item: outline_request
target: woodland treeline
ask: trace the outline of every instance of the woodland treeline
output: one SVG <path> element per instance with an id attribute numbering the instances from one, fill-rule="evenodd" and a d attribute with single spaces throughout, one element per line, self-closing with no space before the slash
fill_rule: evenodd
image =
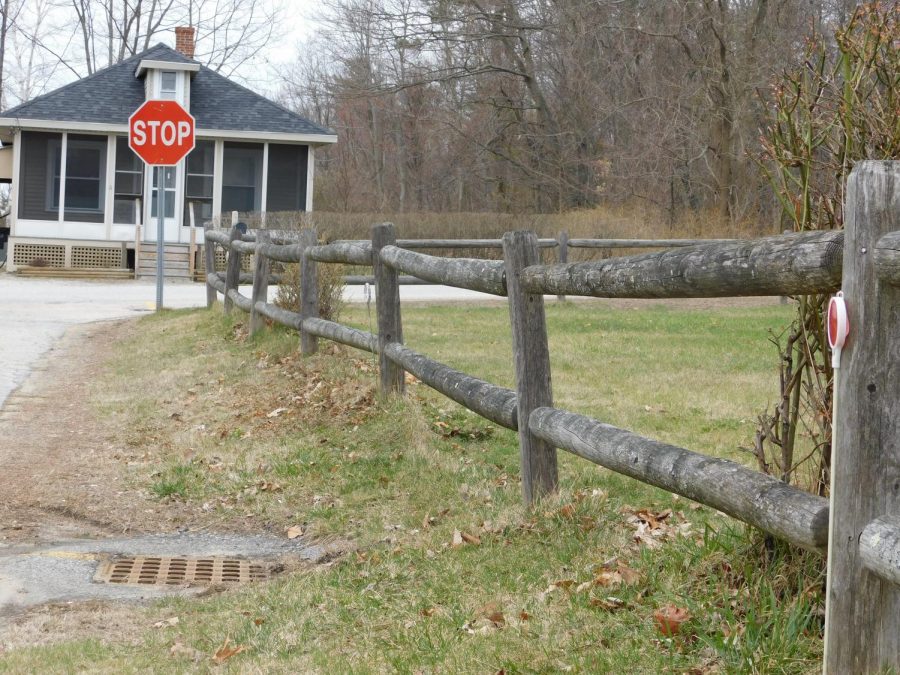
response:
<path id="1" fill-rule="evenodd" d="M 320 165 L 320 208 L 351 211 L 469 211 L 556 212 L 613 202 L 634 201 L 655 206 L 672 220 L 685 211 L 704 211 L 725 221 L 757 221 L 776 227 L 780 208 L 756 161 L 762 149 L 760 138 L 772 114 L 773 86 L 808 56 L 810 40 L 826 41 L 825 50 L 835 51 L 834 32 L 849 21 L 857 4 L 850 0 L 364 0 L 328 0 L 322 10 L 324 30 L 303 47 L 283 89 L 290 105 L 336 130 L 341 140 Z"/>
<path id="2" fill-rule="evenodd" d="M 701 214 L 714 223 L 755 223 L 765 230 L 782 226 L 782 206 L 760 168 L 786 76 L 820 52 L 833 61 L 841 56 L 837 32 L 851 20 L 858 3 L 853 0 L 359 0 L 328 0 L 312 5 L 284 0 L 0 0 L 0 92 L 3 108 L 121 60 L 157 42 L 174 43 L 173 27 L 186 24 L 197 27 L 197 59 L 264 92 L 337 132 L 340 143 L 317 154 L 317 210 L 353 212 L 455 212 L 557 213 L 612 204 L 642 204 L 673 224 L 685 213 Z M 309 39 L 297 48 L 282 32 L 285 16 L 300 11 L 313 12 L 316 23 Z M 271 56 L 273 43 L 282 64 L 268 70 L 262 52 Z M 895 0 L 883 0 L 873 4 L 897 12 Z"/>

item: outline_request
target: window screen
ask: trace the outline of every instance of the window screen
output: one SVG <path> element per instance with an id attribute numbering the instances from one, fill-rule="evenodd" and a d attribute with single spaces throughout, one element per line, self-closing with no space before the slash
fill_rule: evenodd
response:
<path id="1" fill-rule="evenodd" d="M 267 212 L 290 211 L 305 211 L 306 199 L 306 182 L 308 146 L 280 144 L 269 144 L 269 163 L 267 179 L 267 199 L 266 208 Z"/>
<path id="2" fill-rule="evenodd" d="M 107 136 L 94 136 L 69 134 L 66 145 L 65 172 L 64 219 L 69 221 L 92 222 L 103 222 L 104 218 L 106 171 L 106 161 L 108 142 Z M 51 158 L 51 164 L 54 168 L 53 183 L 51 198 L 53 206 L 58 206 L 60 176 L 58 171 L 60 163 L 56 155 L 61 154 L 61 146 L 54 143 L 50 149 L 55 156 Z"/>
<path id="3" fill-rule="evenodd" d="M 172 99 L 176 98 L 177 90 L 177 76 L 175 72 L 167 71 L 161 72 L 160 98 L 167 99 Z"/>
<path id="4" fill-rule="evenodd" d="M 121 136 L 116 138 L 116 160 L 115 171 L 114 216 L 113 221 L 118 224 L 135 224 L 139 221 L 138 210 L 143 193 L 143 162 L 133 153 L 128 145 L 127 137 Z"/>
<path id="5" fill-rule="evenodd" d="M 215 142 L 208 140 L 198 140 L 193 151 L 188 156 L 186 162 L 186 169 L 185 210 L 183 224 L 190 225 L 190 205 L 193 204 L 194 216 L 194 224 L 199 227 L 212 218 L 212 206 L 214 175 L 214 164 Z"/>
<path id="6" fill-rule="evenodd" d="M 57 221 L 59 216 L 58 203 L 58 181 L 51 180 L 51 176 L 59 176 L 60 153 L 49 150 L 51 146 L 60 147 L 62 135 L 58 133 L 49 133 L 29 131 L 22 131 L 21 136 L 21 161 L 18 191 L 19 195 L 18 200 L 19 218 L 23 219 Z M 55 185 L 57 189 L 55 202 L 51 193 Z"/>
<path id="7" fill-rule="evenodd" d="M 222 212 L 238 211 L 242 213 L 261 211 L 262 168 L 263 148 L 262 144 L 238 143 L 224 143 L 223 169 Z"/>

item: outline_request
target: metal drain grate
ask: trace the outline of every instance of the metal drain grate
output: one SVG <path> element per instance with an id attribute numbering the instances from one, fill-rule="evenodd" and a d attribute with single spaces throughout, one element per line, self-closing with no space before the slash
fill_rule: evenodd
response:
<path id="1" fill-rule="evenodd" d="M 109 559 L 101 563 L 95 576 L 95 580 L 101 582 L 132 585 L 237 584 L 265 580 L 270 577 L 270 570 L 264 565 L 257 562 L 235 558 L 213 557 L 196 558 L 161 556 L 135 556 Z"/>

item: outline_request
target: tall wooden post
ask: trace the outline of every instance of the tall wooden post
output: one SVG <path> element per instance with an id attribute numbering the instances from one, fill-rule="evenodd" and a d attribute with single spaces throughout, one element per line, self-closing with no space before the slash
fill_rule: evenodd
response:
<path id="1" fill-rule="evenodd" d="M 135 242 L 134 273 L 134 278 L 138 279 L 140 275 L 141 243 L 142 243 L 141 236 L 141 226 L 139 224 L 135 226 Z"/>
<path id="2" fill-rule="evenodd" d="M 558 263 L 563 264 L 568 262 L 568 245 L 569 237 L 567 231 L 564 230 L 559 232 L 558 237 Z M 558 295 L 557 300 L 563 303 L 566 299 L 566 295 Z"/>
<path id="3" fill-rule="evenodd" d="M 900 670 L 900 588 L 866 569 L 858 551 L 863 530 L 875 519 L 900 516 L 900 287 L 878 279 L 874 256 L 875 245 L 884 234 L 900 228 L 900 161 L 867 161 L 857 164 L 849 178 L 845 208 L 845 239 L 842 286 L 848 309 L 850 332 L 837 375 L 831 479 L 831 503 L 825 641 L 825 672 L 834 675 Z"/>
<path id="4" fill-rule="evenodd" d="M 241 269 L 241 253 L 230 246 L 229 245 L 227 255 L 227 262 L 225 283 L 224 306 L 224 310 L 225 314 L 230 314 L 233 306 L 233 301 L 228 294 L 231 289 L 238 289 Z M 230 232 L 229 242 L 240 240 L 242 235 L 239 229 L 233 226 Z"/>
<path id="5" fill-rule="evenodd" d="M 215 254 L 215 243 L 206 237 L 203 246 L 204 250 L 205 268 L 205 273 L 207 276 L 210 274 L 216 275 Z M 207 302 L 207 308 L 211 308 L 217 300 L 217 290 L 207 282 L 206 288 Z M 204 229 L 206 233 L 212 228 L 208 225 Z"/>
<path id="6" fill-rule="evenodd" d="M 380 256 L 381 249 L 396 242 L 395 226 L 390 223 L 372 225 L 371 229 L 373 266 L 374 270 L 378 332 L 378 342 L 380 377 L 379 392 L 403 394 L 405 387 L 405 375 L 403 370 L 386 356 L 384 347 L 389 343 L 403 343 L 399 286 L 399 276 L 396 270 L 383 263 Z"/>
<path id="7" fill-rule="evenodd" d="M 254 257 L 254 272 L 251 299 L 250 325 L 249 332 L 251 337 L 264 328 L 265 324 L 265 318 L 256 308 L 256 302 L 266 303 L 267 299 L 270 265 L 269 258 L 261 253 L 260 248 L 270 241 L 269 233 L 261 228 L 257 233 L 256 243 L 257 247 Z"/>
<path id="8" fill-rule="evenodd" d="M 303 228 L 300 235 L 300 243 L 303 249 L 300 265 L 300 309 L 301 319 L 319 317 L 318 290 L 318 276 L 317 263 L 306 255 L 306 250 L 317 244 L 317 233 L 315 228 Z M 317 337 L 301 329 L 301 354 L 306 355 L 312 355 L 317 351 L 318 343 Z"/>
<path id="9" fill-rule="evenodd" d="M 519 274 L 525 267 L 540 264 L 540 256 L 537 236 L 533 232 L 517 231 L 503 235 L 503 248 L 512 337 L 517 396 L 517 414 L 521 461 L 522 492 L 525 503 L 530 504 L 540 496 L 555 491 L 558 479 L 556 448 L 534 436 L 528 428 L 529 416 L 535 408 L 552 406 L 551 373 L 543 295 L 526 293 L 520 286 Z"/>

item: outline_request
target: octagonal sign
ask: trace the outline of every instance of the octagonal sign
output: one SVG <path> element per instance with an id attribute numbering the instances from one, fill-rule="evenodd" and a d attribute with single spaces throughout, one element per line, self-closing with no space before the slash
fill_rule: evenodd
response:
<path id="1" fill-rule="evenodd" d="M 167 100 L 148 100 L 129 117 L 129 146 L 147 165 L 162 166 L 174 166 L 194 148 L 195 140 L 194 132 L 195 124 L 194 119 L 177 101 Z"/>

